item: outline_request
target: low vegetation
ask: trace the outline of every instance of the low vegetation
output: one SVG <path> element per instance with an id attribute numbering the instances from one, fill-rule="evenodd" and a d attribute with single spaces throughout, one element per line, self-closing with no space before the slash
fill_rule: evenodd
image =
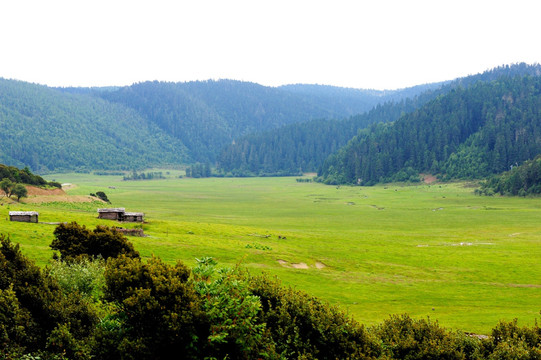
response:
<path id="1" fill-rule="evenodd" d="M 497 193 L 501 195 L 511 195 L 520 196 L 537 195 L 541 194 L 541 156 L 537 156 L 535 159 L 524 162 L 522 165 L 513 167 L 510 171 L 505 172 L 500 175 L 494 176 L 483 182 L 481 188 L 476 191 L 477 194 L 486 195 L 492 195 Z"/>
<path id="2" fill-rule="evenodd" d="M 114 228 L 98 225 L 95 230 L 90 230 L 74 222 L 68 224 L 64 223 L 60 224 L 54 231 L 55 238 L 52 242 L 50 246 L 53 250 L 58 250 L 61 255 L 61 259 L 67 261 L 72 261 L 82 256 L 100 257 L 107 259 L 110 257 L 117 257 L 122 254 L 128 257 L 138 258 L 139 254 L 121 233 Z"/>
<path id="3" fill-rule="evenodd" d="M 481 338 L 447 330 L 429 319 L 416 320 L 407 315 L 392 316 L 379 325 L 368 328 L 356 322 L 340 310 L 301 291 L 294 290 L 267 276 L 252 276 L 241 268 L 219 268 L 213 258 L 201 258 L 193 271 L 180 262 L 170 266 L 155 256 L 144 262 L 139 257 L 112 256 L 106 261 L 100 258 L 85 257 L 69 263 L 55 261 L 53 266 L 42 270 L 22 254 L 18 246 L 2 235 L 0 241 L 0 356 L 4 358 L 89 359 L 169 359 L 174 352 L 186 359 L 475 359 L 538 359 L 541 354 L 541 331 L 539 327 L 519 327 L 516 321 L 499 323 L 488 337 Z"/>

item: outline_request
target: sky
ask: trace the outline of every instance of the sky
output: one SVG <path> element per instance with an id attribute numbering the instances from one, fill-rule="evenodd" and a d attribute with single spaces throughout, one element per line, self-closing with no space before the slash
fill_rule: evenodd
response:
<path id="1" fill-rule="evenodd" d="M 540 25 L 541 1 L 537 0 L 452 0 L 331 0 L 246 0 L 196 0 L 190 1 L 140 0 L 0 0 L 0 77 L 54 86 L 122 86 L 149 80 L 181 82 L 194 80 L 229 79 L 248 81 L 270 86 L 299 83 L 319 84 L 368 89 L 394 89 L 447 80 L 478 73 L 501 65 L 521 62 L 541 64 Z"/>

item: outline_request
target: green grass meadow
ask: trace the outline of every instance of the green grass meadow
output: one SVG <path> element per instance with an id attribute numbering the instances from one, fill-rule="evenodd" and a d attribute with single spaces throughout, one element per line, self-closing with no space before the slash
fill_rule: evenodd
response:
<path id="1" fill-rule="evenodd" d="M 90 227 L 100 224 L 115 225 L 113 221 L 97 219 L 97 207 L 115 206 L 146 213 L 145 238 L 129 237 L 145 258 L 154 254 L 171 263 L 180 260 L 193 267 L 196 257 L 213 256 L 223 265 L 231 266 L 240 263 L 254 273 L 265 271 L 280 278 L 284 283 L 340 306 L 357 320 L 368 325 L 380 322 L 393 313 L 408 313 L 415 317 L 430 317 L 448 328 L 487 334 L 500 319 L 509 320 L 518 318 L 520 324 L 531 325 L 538 319 L 541 304 L 541 198 L 481 197 L 473 195 L 474 188 L 465 183 L 407 186 L 391 184 L 372 187 L 339 187 L 297 182 L 295 178 L 218 178 L 198 179 L 178 178 L 179 172 L 171 170 L 166 180 L 122 181 L 120 176 L 100 176 L 85 174 L 57 174 L 46 179 L 77 185 L 68 194 L 81 195 L 104 191 L 113 204 L 81 203 L 6 204 L 0 207 L 0 233 L 9 234 L 12 240 L 21 244 L 23 251 L 41 265 L 46 265 L 53 252 L 48 248 L 55 225 L 8 222 L 8 210 L 37 210 L 42 222 L 76 221 Z M 302 264 L 308 268 L 295 268 L 292 264 Z M 122 224 L 131 228 L 137 224 Z"/>

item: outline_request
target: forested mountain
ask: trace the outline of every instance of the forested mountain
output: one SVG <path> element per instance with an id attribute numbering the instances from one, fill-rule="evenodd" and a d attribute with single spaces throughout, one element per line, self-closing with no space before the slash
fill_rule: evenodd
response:
<path id="1" fill-rule="evenodd" d="M 390 92 L 338 88 L 329 86 L 311 85 L 295 85 L 277 88 L 267 87 L 252 83 L 228 80 L 218 81 L 199 81 L 183 83 L 153 82 L 145 82 L 111 91 L 104 91 L 97 94 L 104 99 L 130 107 L 169 134 L 181 140 L 187 147 L 193 160 L 201 162 L 214 162 L 223 147 L 241 136 L 260 132 L 310 120 L 326 118 L 343 118 L 365 112 L 388 97 L 421 92 L 426 88 L 435 87 L 435 84 L 413 89 Z"/>
<path id="2" fill-rule="evenodd" d="M 218 160 L 218 169 L 224 173 L 238 176 L 255 175 L 296 175 L 303 172 L 316 172 L 327 157 L 338 150 L 357 134 L 358 130 L 379 122 L 395 121 L 402 114 L 415 108 L 416 101 L 408 99 L 397 104 L 393 103 L 387 103 L 377 106 L 367 113 L 340 120 L 321 119 L 302 123 L 293 124 L 259 134 L 245 136 L 224 148 Z"/>
<path id="3" fill-rule="evenodd" d="M 146 82 L 124 87 L 90 88 L 53 88 L 16 81 L 0 79 L 0 124 L 3 130 L 0 134 L 0 162 L 19 167 L 27 166 L 37 172 L 84 169 L 140 169 L 153 166 L 175 164 L 214 163 L 217 158 L 225 173 L 284 174 L 317 170 L 327 156 L 344 145 L 363 128 L 379 122 L 391 122 L 455 88 L 467 89 L 478 81 L 491 81 L 503 75 L 539 75 L 541 67 L 520 64 L 500 68 L 478 75 L 443 84 L 429 84 L 401 90 L 384 91 L 349 89 L 318 85 L 290 85 L 277 88 L 230 80 L 189 82 L 185 83 Z M 454 176 L 452 165 L 465 159 L 457 152 L 457 160 L 446 165 L 447 174 Z M 372 181 L 392 175 L 391 171 L 367 180 Z M 438 169 L 443 167 L 442 159 L 436 158 Z M 462 147 L 461 152 L 469 153 L 470 148 Z"/>
<path id="4" fill-rule="evenodd" d="M 424 85 L 408 89 L 382 92 L 372 92 L 368 90 L 358 90 L 374 96 L 384 97 L 393 101 L 374 107 L 370 112 L 339 121 L 326 119 L 295 124 L 258 134 L 253 134 L 239 138 L 233 143 L 225 147 L 218 159 L 218 166 L 225 174 L 242 175 L 290 175 L 318 170 L 326 158 L 343 146 L 362 129 L 376 123 L 393 122 L 401 116 L 414 110 L 441 95 L 445 94 L 458 87 L 467 87 L 480 81 L 490 81 L 502 76 L 527 75 L 539 75 L 541 67 L 523 64 L 498 68 L 479 74 L 444 83 L 437 87 Z M 323 86 L 309 86 L 289 85 L 282 88 L 299 93 L 310 94 L 317 97 L 323 94 L 336 93 L 352 89 L 327 89 Z M 410 96 L 405 101 L 402 96 Z"/>
<path id="5" fill-rule="evenodd" d="M 19 167 L 29 166 L 33 171 L 44 172 L 54 170 L 95 169 L 133 169 L 158 165 L 203 162 L 213 162 L 224 145 L 241 136 L 319 118 L 343 118 L 367 110 L 373 105 L 389 96 L 412 91 L 407 89 L 396 92 L 366 91 L 315 85 L 297 85 L 286 89 L 266 87 L 256 84 L 229 80 L 180 83 L 146 82 L 127 87 L 87 88 L 53 88 L 17 81 L 0 79 L 0 125 L 4 131 L 0 135 L 0 162 Z"/>
<path id="6" fill-rule="evenodd" d="M 426 172 L 440 174 L 445 178 L 478 178 L 508 170 L 511 166 L 532 158 L 541 152 L 541 124 L 540 120 L 541 94 L 541 78 L 537 76 L 520 76 L 514 66 L 508 74 L 490 82 L 494 74 L 501 73 L 502 68 L 487 74 L 487 81 L 480 81 L 468 87 L 458 86 L 449 93 L 430 102 L 421 108 L 402 117 L 393 123 L 375 125 L 363 131 L 338 152 L 327 159 L 319 173 L 322 180 L 328 183 L 347 183 L 370 184 L 380 181 L 403 180 L 414 174 Z M 528 73 L 539 75 L 539 66 L 527 67 Z"/>
<path id="7" fill-rule="evenodd" d="M 21 167 L 27 166 L 36 171 L 71 169 L 129 169 L 147 166 L 151 164 L 178 164 L 187 160 L 187 151 L 181 142 L 165 133 L 134 111 L 98 98 L 85 95 L 69 94 L 44 86 L 9 80 L 0 79 L 0 163 Z"/>

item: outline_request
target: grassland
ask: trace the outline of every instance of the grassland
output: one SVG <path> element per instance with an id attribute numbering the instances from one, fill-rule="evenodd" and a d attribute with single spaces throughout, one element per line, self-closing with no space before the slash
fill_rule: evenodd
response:
<path id="1" fill-rule="evenodd" d="M 284 283 L 306 291 L 339 306 L 363 323 L 372 324 L 382 321 L 388 314 L 406 312 L 415 317 L 429 316 L 447 327 L 486 334 L 500 319 L 510 320 L 516 317 L 521 324 L 533 324 L 541 309 L 541 200 L 536 198 L 479 197 L 473 195 L 473 188 L 463 183 L 410 186 L 392 185 L 369 187 L 338 187 L 296 182 L 294 178 L 236 178 L 180 179 L 173 170 L 165 180 L 123 181 L 117 176 L 97 176 L 85 174 L 67 174 L 51 176 L 47 178 L 78 185 L 67 192 L 71 195 L 86 195 L 100 190 L 106 192 L 113 206 L 146 213 L 146 222 L 143 226 L 148 238 L 129 238 L 144 256 L 157 255 L 169 262 L 180 260 L 192 266 L 196 257 L 213 256 L 223 265 L 243 264 L 253 273 L 266 271 L 280 278 Z M 20 243 L 24 252 L 44 266 L 53 253 L 48 248 L 55 225 L 7 222 L 8 210 L 38 210 L 42 222 L 75 221 L 93 227 L 98 223 L 111 225 L 115 222 L 97 219 L 96 209 L 105 205 L 97 202 L 89 203 L 50 202 L 41 204 L 3 205 L 0 209 L 0 233 L 10 234 L 12 240 Z"/>

